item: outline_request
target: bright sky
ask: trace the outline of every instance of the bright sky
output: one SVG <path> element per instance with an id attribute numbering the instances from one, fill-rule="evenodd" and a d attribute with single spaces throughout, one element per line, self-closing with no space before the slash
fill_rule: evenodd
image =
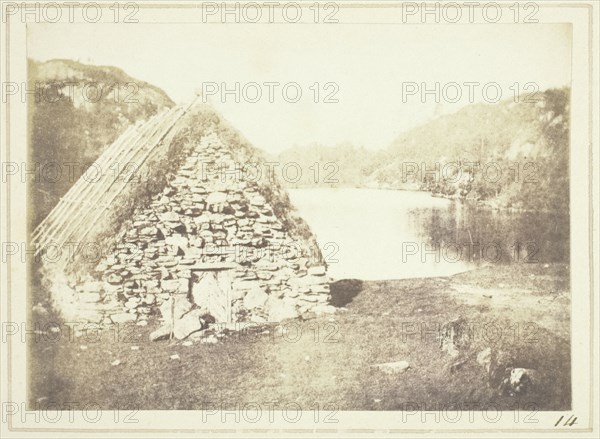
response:
<path id="1" fill-rule="evenodd" d="M 571 28 L 565 25 L 376 25 L 369 24 L 341 25 L 238 24 L 232 25 L 189 24 L 174 25 L 163 24 L 28 24 L 28 56 L 37 60 L 68 58 L 91 64 L 118 66 L 132 76 L 156 85 L 164 90 L 177 102 L 190 101 L 203 83 L 216 82 L 219 88 L 224 81 L 228 88 L 253 82 L 260 84 L 263 95 L 259 103 L 235 102 L 232 94 L 224 104 L 219 94 L 210 101 L 255 145 L 274 154 L 292 146 L 316 142 L 330 146 L 347 141 L 373 149 L 386 147 L 402 132 L 432 118 L 435 112 L 452 112 L 467 103 L 468 88 L 464 82 L 499 83 L 504 98 L 512 98 L 511 84 L 536 83 L 541 89 L 569 84 L 571 72 Z M 437 81 L 442 87 L 449 82 L 460 83 L 464 99 L 457 104 L 436 105 L 432 94 L 422 104 L 419 94 L 407 97 L 403 104 L 403 82 L 426 83 L 431 89 Z M 282 95 L 282 86 L 291 82 L 299 83 L 303 95 L 298 103 L 287 102 Z M 322 103 L 323 99 L 333 88 L 324 89 L 324 83 L 337 83 L 336 103 Z M 264 82 L 278 82 L 282 85 L 275 88 L 273 104 L 268 101 L 268 88 Z M 313 102 L 313 92 L 310 88 L 316 81 L 321 85 L 320 103 Z M 481 87 L 475 88 L 475 101 L 482 101 Z M 446 88 L 448 97 L 453 100 L 457 88 Z M 249 99 L 255 98 L 256 88 L 246 88 Z M 493 87 L 488 92 L 492 99 L 495 93 Z M 290 87 L 288 97 L 296 95 Z"/>

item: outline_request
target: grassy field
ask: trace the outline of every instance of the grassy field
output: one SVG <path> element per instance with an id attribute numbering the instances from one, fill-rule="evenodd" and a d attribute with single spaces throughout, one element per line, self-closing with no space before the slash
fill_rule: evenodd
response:
<path id="1" fill-rule="evenodd" d="M 65 325 L 55 343 L 42 334 L 37 340 L 30 339 L 30 407 L 69 402 L 73 405 L 98 404 L 103 408 L 172 409 L 234 408 L 246 403 L 273 403 L 276 408 L 292 402 L 307 410 L 317 405 L 338 410 L 403 410 L 415 405 L 432 410 L 460 406 L 508 409 L 530 403 L 540 410 L 569 409 L 571 404 L 570 369 L 570 303 L 568 266 L 563 265 L 524 264 L 484 268 L 450 277 L 369 282 L 346 280 L 332 284 L 333 302 L 339 309 L 336 314 L 302 321 L 294 321 L 238 333 L 220 334 L 218 339 L 211 333 L 200 334 L 185 344 L 181 341 L 150 342 L 147 335 L 159 325 L 156 321 L 145 327 L 132 326 L 69 338 Z M 534 368 L 539 376 L 535 385 L 523 394 L 511 395 L 497 389 L 508 367 Z M 453 357 L 440 348 L 440 336 L 448 322 L 459 322 L 470 330 L 457 338 L 458 356 Z M 374 364 L 406 360 L 410 367 L 403 372 L 388 374 L 375 368 Z M 478 353 L 489 347 L 493 355 L 489 374 L 477 360 Z M 42 326 L 52 318 L 47 315 L 35 318 Z"/>

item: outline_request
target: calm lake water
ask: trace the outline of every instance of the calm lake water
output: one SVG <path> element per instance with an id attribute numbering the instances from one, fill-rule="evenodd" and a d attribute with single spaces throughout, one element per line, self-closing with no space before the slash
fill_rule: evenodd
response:
<path id="1" fill-rule="evenodd" d="M 329 265 L 329 274 L 335 279 L 354 278 L 367 280 L 446 276 L 472 269 L 483 264 L 569 262 L 569 216 L 565 214 L 496 211 L 475 206 L 471 203 L 432 197 L 426 192 L 367 189 L 288 189 L 292 202 L 309 225 L 316 237 L 325 259 Z"/>

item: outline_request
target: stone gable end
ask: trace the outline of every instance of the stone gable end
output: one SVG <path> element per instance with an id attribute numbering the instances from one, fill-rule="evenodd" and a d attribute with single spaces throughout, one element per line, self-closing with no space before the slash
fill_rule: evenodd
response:
<path id="1" fill-rule="evenodd" d="M 73 286 L 73 306 L 78 318 L 99 323 L 144 323 L 154 314 L 164 321 L 164 330 L 182 338 L 186 335 L 185 322 L 190 321 L 192 330 L 200 319 L 229 322 L 275 322 L 313 312 L 331 312 L 328 277 L 325 266 L 311 264 L 304 245 L 294 241 L 274 213 L 273 208 L 260 192 L 260 185 L 244 173 L 236 172 L 240 165 L 234 161 L 231 152 L 216 133 L 203 136 L 161 193 L 154 196 L 148 205 L 137 207 L 131 219 L 116 238 L 115 252 L 102 259 L 88 276 Z"/>

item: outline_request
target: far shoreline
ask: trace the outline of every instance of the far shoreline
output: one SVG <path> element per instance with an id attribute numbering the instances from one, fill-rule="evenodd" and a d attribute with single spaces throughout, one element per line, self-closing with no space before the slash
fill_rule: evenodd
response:
<path id="1" fill-rule="evenodd" d="M 378 187 L 350 186 L 333 187 L 313 186 L 290 187 L 284 186 L 285 190 L 329 190 L 346 189 L 392 191 L 419 193 L 428 194 L 433 198 L 444 199 L 461 203 L 488 210 L 505 212 L 510 213 L 542 213 L 562 215 L 569 215 L 569 212 L 565 213 L 558 210 L 546 209 L 538 209 L 518 208 L 498 205 L 492 203 L 492 200 L 477 200 L 470 198 L 464 198 L 434 193 L 430 191 L 417 189 L 405 188 Z"/>

